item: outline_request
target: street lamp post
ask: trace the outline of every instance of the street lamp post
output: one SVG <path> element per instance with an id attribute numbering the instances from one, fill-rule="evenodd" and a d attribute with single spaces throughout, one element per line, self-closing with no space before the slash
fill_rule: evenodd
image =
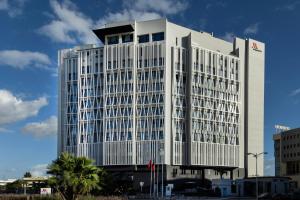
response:
<path id="1" fill-rule="evenodd" d="M 257 160 L 258 156 L 267 154 L 267 152 L 262 152 L 260 153 L 247 153 L 247 155 L 252 155 L 256 160 L 256 199 L 258 200 L 258 180 L 257 165 Z"/>

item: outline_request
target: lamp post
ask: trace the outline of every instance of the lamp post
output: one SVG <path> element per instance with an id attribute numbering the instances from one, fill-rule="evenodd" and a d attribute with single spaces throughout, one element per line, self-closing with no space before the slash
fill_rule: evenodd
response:
<path id="1" fill-rule="evenodd" d="M 267 152 L 262 152 L 260 153 L 247 153 L 247 155 L 252 155 L 256 160 L 256 199 L 258 199 L 258 181 L 257 166 L 257 160 L 258 156 L 267 154 Z"/>

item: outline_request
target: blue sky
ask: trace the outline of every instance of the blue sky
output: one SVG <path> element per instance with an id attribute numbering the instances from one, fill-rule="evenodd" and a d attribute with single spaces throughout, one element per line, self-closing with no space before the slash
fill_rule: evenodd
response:
<path id="1" fill-rule="evenodd" d="M 300 1 L 283 1 L 275 0 L 269 1 L 253 0 L 249 1 L 221 0 L 122 0 L 79 0 L 75 1 L 21 0 L 0 0 L 0 128 L 0 179 L 19 177 L 23 175 L 25 171 L 30 171 L 36 175 L 42 174 L 47 164 L 56 157 L 57 91 L 57 50 L 82 44 L 99 42 L 90 30 L 107 22 L 133 19 L 141 20 L 166 17 L 171 21 L 198 30 L 213 32 L 216 37 L 220 37 L 230 41 L 235 36 L 243 38 L 252 38 L 266 43 L 265 107 L 265 150 L 269 153 L 266 157 L 265 166 L 266 174 L 274 174 L 273 142 L 274 124 L 282 124 L 293 128 L 300 126 L 300 83 L 299 79 L 300 69 L 299 63 L 300 53 L 300 26 Z"/>

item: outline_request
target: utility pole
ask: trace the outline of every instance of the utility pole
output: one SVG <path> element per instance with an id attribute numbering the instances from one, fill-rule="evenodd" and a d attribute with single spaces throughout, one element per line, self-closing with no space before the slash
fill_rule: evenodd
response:
<path id="1" fill-rule="evenodd" d="M 258 179 L 257 166 L 257 162 L 258 156 L 267 154 L 267 152 L 262 152 L 260 153 L 247 153 L 247 155 L 252 155 L 256 160 L 256 199 L 258 200 Z"/>

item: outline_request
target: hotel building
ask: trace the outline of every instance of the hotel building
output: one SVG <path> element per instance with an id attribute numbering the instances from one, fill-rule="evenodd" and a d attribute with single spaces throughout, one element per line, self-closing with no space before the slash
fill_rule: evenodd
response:
<path id="1" fill-rule="evenodd" d="M 255 159 L 246 153 L 259 153 L 264 151 L 264 58 L 265 52 L 264 43 L 251 39 L 234 38 L 232 43 L 216 37 L 209 33 L 192 30 L 172 23 L 165 19 L 139 22 L 135 21 L 106 24 L 103 28 L 92 30 L 104 45 L 87 45 L 59 51 L 59 96 L 58 153 L 66 151 L 78 156 L 86 156 L 95 160 L 95 164 L 109 169 L 142 172 L 150 160 L 157 164 L 164 164 L 164 180 L 188 177 L 212 178 L 220 177 L 220 173 L 232 178 L 236 178 L 255 175 Z M 258 175 L 263 176 L 264 156 L 258 158 Z"/>

